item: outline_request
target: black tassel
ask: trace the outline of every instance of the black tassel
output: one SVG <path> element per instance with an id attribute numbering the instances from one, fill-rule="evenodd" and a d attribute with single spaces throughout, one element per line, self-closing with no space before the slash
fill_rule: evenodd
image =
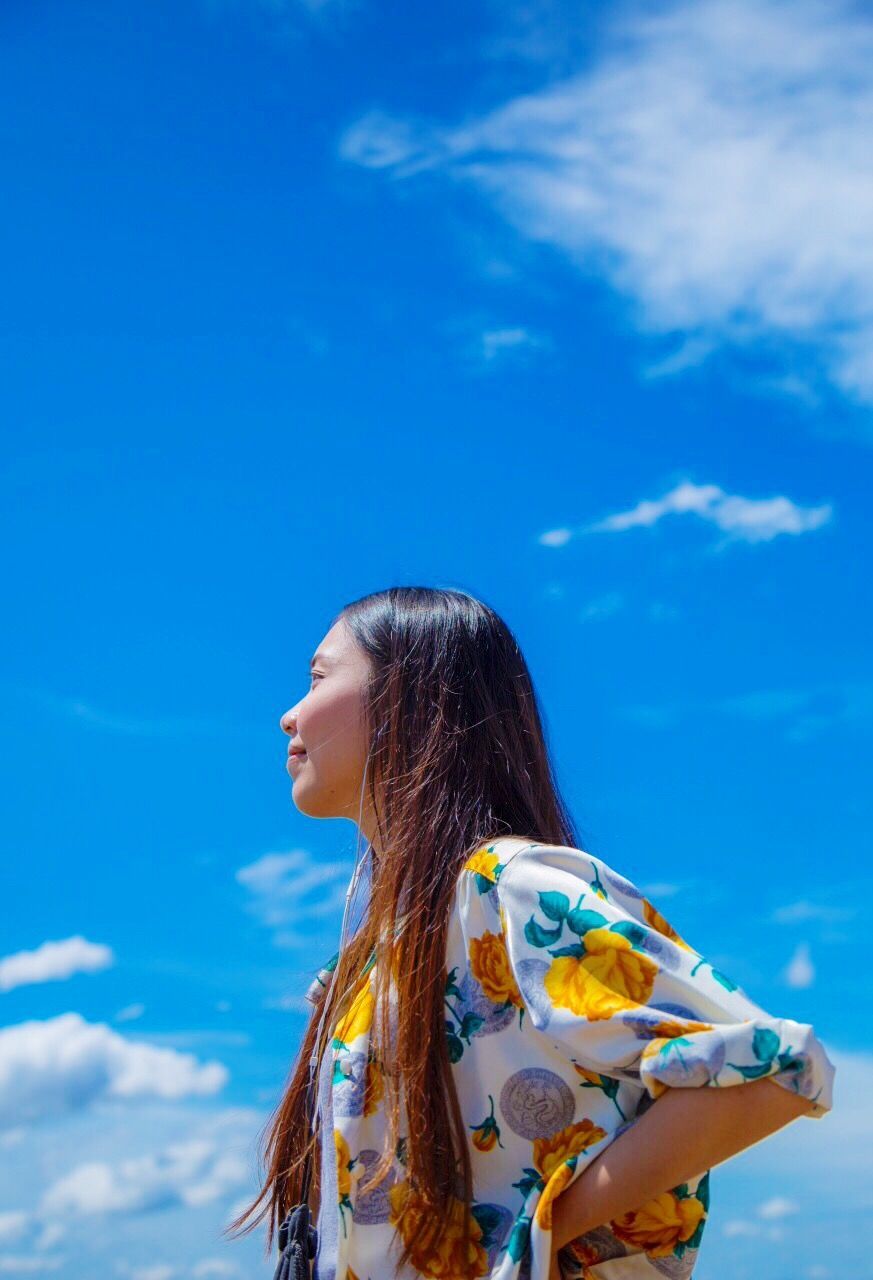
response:
<path id="1" fill-rule="evenodd" d="M 311 1274 L 310 1262 L 315 1256 L 317 1248 L 317 1232 L 310 1222 L 310 1209 L 307 1202 L 303 1202 L 290 1210 L 279 1229 L 278 1240 L 280 1254 L 273 1280 L 310 1280 Z"/>

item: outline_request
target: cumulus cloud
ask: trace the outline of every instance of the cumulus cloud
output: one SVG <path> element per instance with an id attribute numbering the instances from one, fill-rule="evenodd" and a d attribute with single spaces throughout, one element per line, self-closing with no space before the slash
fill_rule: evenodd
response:
<path id="1" fill-rule="evenodd" d="M 444 127 L 370 111 L 344 134 L 339 148 L 345 159 L 400 179 L 430 171 L 473 186 L 523 236 L 555 247 L 586 273 L 599 275 L 626 298 L 638 327 L 677 345 L 649 374 L 675 374 L 705 359 L 718 346 L 765 342 L 775 353 L 797 351 L 847 396 L 873 404 L 873 173 L 869 141 L 873 127 L 873 24 L 865 11 L 843 0 L 673 0 L 665 5 L 615 12 L 582 71 L 458 124 Z"/>
<path id="2" fill-rule="evenodd" d="M 90 942 L 79 935 L 60 941 L 46 941 L 34 950 L 17 952 L 0 959 L 0 992 L 7 992 L 19 986 L 67 979 L 77 973 L 93 973 L 110 967 L 115 962 L 112 950 L 107 946 Z"/>
<path id="3" fill-rule="evenodd" d="M 820 528 L 832 519 L 831 504 L 805 507 L 782 495 L 760 498 L 752 498 L 737 494 L 729 494 L 715 484 L 697 484 L 684 479 L 659 498 L 641 500 L 628 510 L 611 514 L 600 520 L 572 528 L 565 527 L 546 531 L 539 536 L 540 545 L 555 547 L 564 546 L 573 536 L 597 533 L 620 533 L 639 528 L 649 528 L 668 516 L 693 516 L 717 528 L 723 536 L 716 545 L 716 551 L 733 542 L 756 543 L 770 541 L 780 534 L 799 535 Z"/>
<path id="4" fill-rule="evenodd" d="M 224 1110 L 208 1119 L 182 1141 L 172 1143 L 158 1151 L 110 1161 L 97 1160 L 80 1163 L 49 1186 L 42 1197 L 38 1215 L 46 1221 L 64 1218 L 147 1213 L 174 1207 L 198 1208 L 213 1203 L 251 1182 L 254 1138 L 253 1113 L 246 1108 Z"/>
<path id="5" fill-rule="evenodd" d="M 100 1100 L 146 1098 L 177 1099 L 193 1095 L 212 1095 L 222 1088 L 229 1076 L 225 1067 L 217 1062 L 201 1063 L 192 1055 L 129 1040 L 103 1023 L 89 1023 L 77 1013 L 67 1013 L 45 1021 L 29 1021 L 0 1030 L 0 1127 L 64 1114 Z"/>

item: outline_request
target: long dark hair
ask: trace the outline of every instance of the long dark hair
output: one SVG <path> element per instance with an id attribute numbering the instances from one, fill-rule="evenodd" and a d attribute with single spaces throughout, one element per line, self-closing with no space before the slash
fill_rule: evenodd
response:
<path id="1" fill-rule="evenodd" d="M 464 861 L 484 843 L 508 835 L 577 847 L 577 837 L 553 776 L 538 700 L 527 664 L 510 629 L 491 607 L 459 589 L 396 587 L 367 595 L 344 606 L 334 621 L 342 619 L 371 663 L 371 676 L 363 695 L 370 740 L 367 774 L 382 856 L 373 860 L 367 915 L 341 955 L 332 980 L 310 1020 L 287 1089 L 264 1133 L 262 1156 L 266 1175 L 260 1195 L 227 1229 L 248 1231 L 268 1216 L 268 1248 L 286 1211 L 301 1198 L 303 1157 L 312 1152 L 315 1189 L 320 1186 L 317 1136 L 308 1129 L 305 1107 L 310 1055 L 314 1052 L 321 1013 L 329 1034 L 348 1008 L 347 996 L 376 948 L 379 956 L 374 979 L 377 1013 L 371 1034 L 371 1052 L 384 1096 L 387 1134 L 382 1157 L 362 1191 L 379 1185 L 392 1169 L 401 1129 L 401 1093 L 405 1112 L 405 1174 L 415 1193 L 415 1250 L 426 1250 L 447 1218 L 468 1220 L 473 1191 L 468 1133 L 459 1108 L 446 1041 L 443 1006 L 448 919 L 455 886 Z M 401 1225 L 401 1268 L 411 1255 L 412 1233 Z M 389 1019 L 389 988 L 396 989 L 396 1015 Z M 319 1062 L 330 1035 L 318 1047 Z"/>

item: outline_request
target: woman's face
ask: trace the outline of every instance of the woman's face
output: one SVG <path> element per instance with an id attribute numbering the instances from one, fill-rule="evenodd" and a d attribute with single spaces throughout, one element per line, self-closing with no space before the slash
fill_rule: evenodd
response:
<path id="1" fill-rule="evenodd" d="M 357 823 L 361 804 L 361 790 L 368 747 L 368 734 L 363 711 L 363 692 L 370 673 L 369 659 L 356 643 L 341 618 L 325 635 L 313 656 L 310 689 L 303 698 L 281 716 L 280 727 L 291 739 L 286 767 L 292 778 L 292 798 L 297 809 L 311 817 L 347 817 Z"/>

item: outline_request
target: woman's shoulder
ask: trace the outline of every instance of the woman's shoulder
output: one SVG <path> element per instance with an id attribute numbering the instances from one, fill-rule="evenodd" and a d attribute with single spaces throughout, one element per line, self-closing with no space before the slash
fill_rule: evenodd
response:
<path id="1" fill-rule="evenodd" d="M 509 835 L 484 843 L 476 849 L 463 865 L 463 872 L 478 878 L 482 891 L 507 879 L 507 869 L 511 866 L 513 879 L 526 873 L 536 875 L 539 869 L 555 867 L 587 881 L 600 895 L 606 897 L 606 885 L 616 893 L 631 899 L 641 899 L 643 895 L 636 885 L 602 858 L 579 846 L 539 840 L 525 835 Z"/>

